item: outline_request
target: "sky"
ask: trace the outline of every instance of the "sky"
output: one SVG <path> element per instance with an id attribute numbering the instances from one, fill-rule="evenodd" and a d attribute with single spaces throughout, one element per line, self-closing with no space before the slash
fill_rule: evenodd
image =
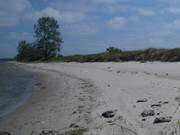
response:
<path id="1" fill-rule="evenodd" d="M 59 22 L 61 35 L 64 41 L 62 51 L 62 55 L 85 54 L 103 52 L 107 47 L 112 46 L 125 50 L 143 49 L 151 47 L 162 48 L 171 48 L 180 47 L 180 0 L 0 0 L 0 58 L 8 57 L 12 57 L 16 55 L 16 49 L 19 41 L 26 40 L 31 43 L 35 40 L 33 37 L 34 25 L 39 17 L 46 16 L 52 16 Z"/>

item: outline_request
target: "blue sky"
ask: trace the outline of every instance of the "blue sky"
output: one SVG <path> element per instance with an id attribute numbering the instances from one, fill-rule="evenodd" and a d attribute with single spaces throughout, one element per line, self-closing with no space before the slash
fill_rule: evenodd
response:
<path id="1" fill-rule="evenodd" d="M 180 0 L 0 0 L 0 58 L 5 57 L 11 57 L 16 55 L 16 48 L 19 40 L 33 41 L 33 26 L 39 17 L 44 16 L 52 16 L 58 20 L 60 27 L 62 36 L 64 40 L 62 54 L 64 55 L 96 53 L 104 51 L 107 47 L 112 46 L 127 50 L 136 49 L 141 49 L 151 47 L 162 48 L 172 48 L 180 46 Z"/>

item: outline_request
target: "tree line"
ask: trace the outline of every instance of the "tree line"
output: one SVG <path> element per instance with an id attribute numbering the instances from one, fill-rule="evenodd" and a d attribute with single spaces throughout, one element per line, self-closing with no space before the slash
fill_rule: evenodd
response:
<path id="1" fill-rule="evenodd" d="M 46 61 L 52 58 L 58 57 L 60 53 L 61 49 L 61 46 L 63 42 L 60 31 L 58 23 L 53 17 L 40 17 L 37 22 L 34 26 L 34 34 L 35 40 L 33 43 L 29 43 L 25 40 L 19 42 L 17 49 L 18 53 L 16 57 L 17 60 L 20 61 L 28 62 L 31 61 Z"/>
<path id="2" fill-rule="evenodd" d="M 108 47 L 105 52 L 96 54 L 82 55 L 76 55 L 63 57 L 62 61 L 69 62 L 75 61 L 78 62 L 105 62 L 112 61 L 116 62 L 131 61 L 141 61 L 139 62 L 153 61 L 172 62 L 180 61 L 180 48 L 168 49 L 164 49 L 150 48 L 141 50 L 123 51 L 121 49 L 114 47 Z"/>

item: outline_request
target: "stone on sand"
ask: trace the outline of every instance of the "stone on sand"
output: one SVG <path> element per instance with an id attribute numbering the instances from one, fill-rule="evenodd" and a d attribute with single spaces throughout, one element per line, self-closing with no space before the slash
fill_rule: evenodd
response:
<path id="1" fill-rule="evenodd" d="M 144 110 L 141 114 L 142 117 L 154 116 L 155 114 L 154 110 Z"/>
<path id="2" fill-rule="evenodd" d="M 58 132 L 59 131 L 49 130 L 42 130 L 40 134 L 38 135 L 63 135 Z"/>
<path id="3" fill-rule="evenodd" d="M 102 116 L 105 118 L 110 118 L 114 117 L 117 111 L 118 110 L 109 110 L 111 111 L 106 111 L 102 113 Z"/>
<path id="4" fill-rule="evenodd" d="M 161 123 L 170 122 L 172 118 L 171 116 L 165 116 L 167 117 L 163 117 L 155 118 L 155 119 L 153 123 L 156 124 Z"/>
<path id="5" fill-rule="evenodd" d="M 138 99 L 136 102 L 138 103 L 143 102 L 147 102 L 149 100 L 145 98 L 142 99 Z"/>
<path id="6" fill-rule="evenodd" d="M 152 104 L 151 107 L 161 107 L 161 104 Z"/>

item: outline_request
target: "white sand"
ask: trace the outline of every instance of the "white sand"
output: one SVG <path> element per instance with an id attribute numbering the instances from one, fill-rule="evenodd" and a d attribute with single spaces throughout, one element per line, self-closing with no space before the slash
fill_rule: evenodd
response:
<path id="1" fill-rule="evenodd" d="M 27 131 L 26 127 L 32 130 L 43 129 L 41 128 L 60 129 L 67 128 L 73 121 L 82 127 L 89 127 L 89 133 L 100 135 L 120 134 L 136 135 L 134 134 L 143 135 L 166 135 L 170 135 L 173 131 L 177 130 L 175 134 L 180 135 L 178 122 L 180 115 L 180 108 L 175 112 L 176 109 L 179 103 L 174 99 L 180 95 L 180 63 L 162 63 L 158 62 L 150 63 L 126 62 L 124 63 L 45 63 L 20 65 L 23 66 L 44 72 L 49 75 L 45 80 L 47 88 L 45 92 L 49 92 L 48 97 L 45 102 L 41 103 L 42 100 L 35 101 L 37 108 L 34 110 L 29 110 L 20 114 L 16 115 L 18 118 L 27 117 L 22 115 L 31 114 L 28 118 L 32 123 L 34 116 L 38 116 L 39 121 L 43 122 L 45 120 L 53 122 L 48 124 L 46 123 L 44 128 L 41 123 L 41 125 L 35 124 L 25 127 L 18 131 L 21 133 Z M 82 122 L 78 122 L 77 120 L 71 120 L 72 116 L 72 109 L 77 108 L 78 104 L 82 103 L 86 107 L 80 112 L 87 117 L 87 122 L 85 117 L 79 117 Z M 163 116 L 172 116 L 173 118 L 171 122 L 167 123 L 153 124 L 154 118 Z M 141 113 L 142 113 L 144 109 L 153 109 L 157 115 L 147 117 L 145 121 L 142 121 Z M 117 109 L 117 113 L 113 118 L 107 119 L 101 117 L 101 114 L 105 111 L 114 110 Z M 88 96 L 90 98 L 85 97 L 86 101 L 76 101 L 77 99 L 76 95 L 82 97 L 80 93 L 82 92 L 86 93 L 87 89 L 89 89 Z M 151 104 L 156 104 L 160 101 L 168 101 L 168 104 L 164 104 L 160 107 L 151 108 Z M 62 102 L 65 106 L 66 110 L 60 105 L 61 101 L 62 92 L 67 91 L 69 98 L 64 95 L 64 101 Z M 137 99 L 147 98 L 149 100 L 144 103 L 136 103 Z M 45 111 L 40 110 L 41 114 L 35 114 L 36 110 L 44 105 Z M 57 112 L 51 113 L 48 109 L 54 107 L 62 113 Z M 82 81 L 85 81 L 89 86 L 82 87 Z M 7 126 L 6 130 L 14 130 L 8 126 Z M 54 97 L 49 95 L 54 93 Z M 43 98 L 39 94 L 38 98 Z M 21 123 L 24 123 L 20 121 L 15 124 Z M 7 118 L 12 121 L 11 117 Z M 77 117 L 80 113 L 75 115 Z M 93 86 L 89 85 L 93 83 Z M 66 103 L 67 101 L 71 103 Z M 81 82 L 81 85 L 78 83 Z M 41 93 L 44 91 L 38 92 Z"/>

